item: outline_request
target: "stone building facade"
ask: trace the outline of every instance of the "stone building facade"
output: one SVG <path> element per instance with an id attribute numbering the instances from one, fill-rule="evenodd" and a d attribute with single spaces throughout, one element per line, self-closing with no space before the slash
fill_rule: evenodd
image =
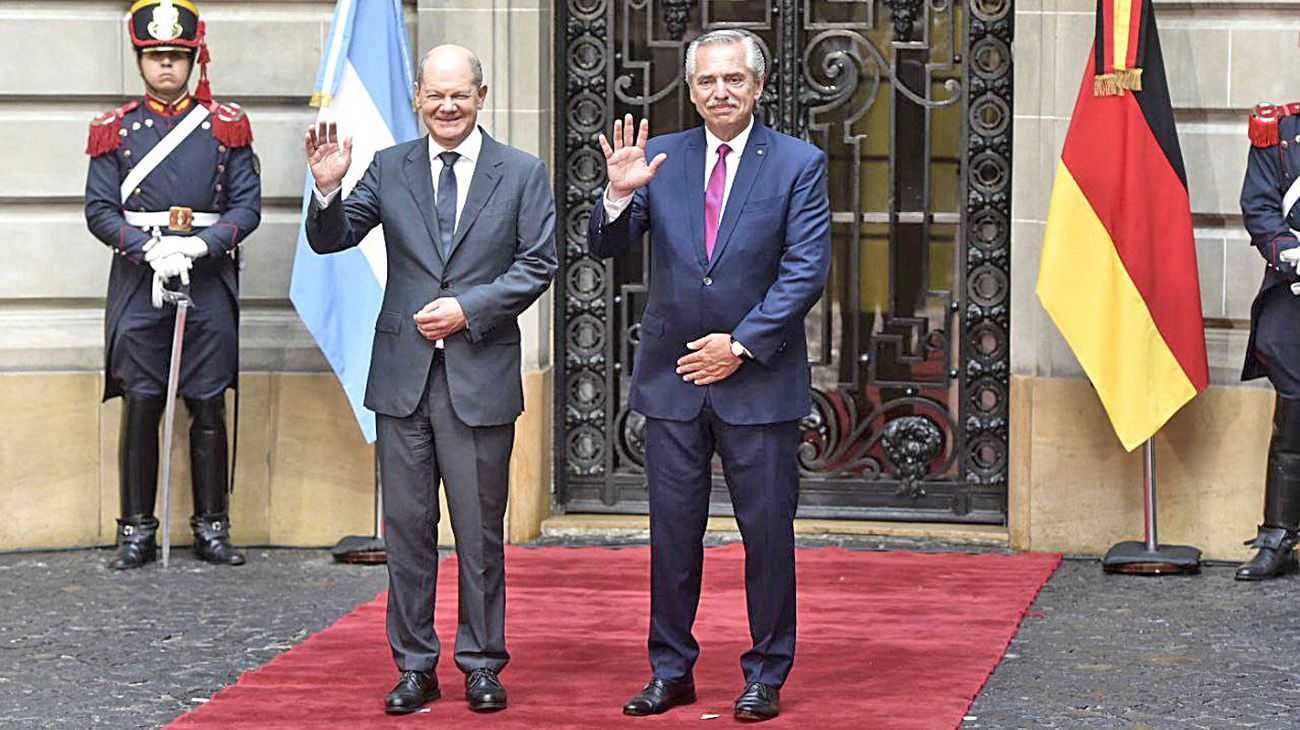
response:
<path id="1" fill-rule="evenodd" d="M 86 231 L 82 215 L 85 127 L 93 116 L 138 93 L 140 85 L 123 27 L 126 4 L 115 0 L 0 0 L 0 231 L 4 265 L 0 277 L 0 550 L 111 543 L 117 506 L 116 457 L 119 403 L 100 404 L 103 303 L 110 253 Z M 303 183 L 302 131 L 315 115 L 308 102 L 334 5 L 330 0 L 205 1 L 200 4 L 209 26 L 214 94 L 248 108 L 263 169 L 263 225 L 245 244 L 238 482 L 232 505 L 237 543 L 320 546 L 373 528 L 374 451 L 362 440 L 335 379 L 287 300 Z M 1258 101 L 1291 102 L 1300 89 L 1290 74 L 1300 67 L 1300 8 L 1294 0 L 1192 2 L 1156 2 L 1193 208 L 1213 386 L 1176 417 L 1157 440 L 1162 539 L 1199 545 L 1212 557 L 1237 558 L 1259 515 L 1271 403 L 1268 387 L 1238 382 L 1249 308 L 1263 268 L 1240 225 L 1237 197 L 1246 159 L 1245 112 Z M 1141 457 L 1122 451 L 1077 363 L 1032 294 L 1051 185 L 1093 34 L 1094 3 L 1087 0 L 1023 0 L 1014 7 L 1014 105 L 1012 165 L 1010 451 L 1005 541 L 1015 547 L 1097 554 L 1116 540 L 1142 536 Z M 490 92 L 481 122 L 493 136 L 552 161 L 556 160 L 556 5 L 547 0 L 407 0 L 407 19 L 417 51 L 450 40 L 472 47 L 482 56 Z M 553 296 L 547 295 L 523 317 L 527 412 L 518 426 L 509 522 L 511 540 L 529 540 L 552 510 L 554 431 Z M 175 520 L 189 516 L 186 457 L 179 445 Z"/>

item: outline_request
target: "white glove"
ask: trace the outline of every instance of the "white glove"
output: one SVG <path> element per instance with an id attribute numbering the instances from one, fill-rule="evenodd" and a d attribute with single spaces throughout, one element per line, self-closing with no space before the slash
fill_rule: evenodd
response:
<path id="1" fill-rule="evenodd" d="M 164 303 L 163 297 L 164 283 L 165 279 L 155 272 L 152 278 L 151 301 L 153 308 L 157 309 L 161 309 Z"/>
<path id="2" fill-rule="evenodd" d="M 151 240 L 144 246 L 145 260 L 151 263 L 156 259 L 178 254 L 194 259 L 207 255 L 209 251 L 207 245 L 203 240 L 193 236 L 162 236 Z"/>
<path id="3" fill-rule="evenodd" d="M 189 271 L 192 266 L 192 259 L 180 253 L 174 253 L 166 256 L 156 257 L 148 262 L 156 273 L 165 280 L 169 280 L 179 275 L 183 284 L 189 285 Z"/>

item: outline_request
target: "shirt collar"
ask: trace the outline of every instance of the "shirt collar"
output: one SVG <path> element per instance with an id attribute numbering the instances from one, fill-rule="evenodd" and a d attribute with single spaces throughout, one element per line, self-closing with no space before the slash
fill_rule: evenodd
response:
<path id="1" fill-rule="evenodd" d="M 150 94 L 146 93 L 145 97 L 146 105 L 151 111 L 163 116 L 174 116 L 185 113 L 191 108 L 193 101 L 193 97 L 188 93 L 171 103 L 165 102 Z"/>
<path id="2" fill-rule="evenodd" d="M 731 150 L 730 159 L 739 159 L 743 152 L 754 125 L 754 120 L 751 116 L 748 126 L 727 143 Z M 710 131 L 706 124 L 705 128 L 707 151 L 707 159 L 713 159 L 716 155 L 717 149 L 723 142 Z"/>
<path id="3" fill-rule="evenodd" d="M 428 139 L 430 163 L 439 162 L 438 155 L 445 151 L 454 151 L 460 154 L 462 159 L 466 159 L 475 163 L 480 155 L 483 139 L 483 135 L 477 124 L 467 137 L 456 148 L 449 150 L 437 143 L 430 134 Z"/>

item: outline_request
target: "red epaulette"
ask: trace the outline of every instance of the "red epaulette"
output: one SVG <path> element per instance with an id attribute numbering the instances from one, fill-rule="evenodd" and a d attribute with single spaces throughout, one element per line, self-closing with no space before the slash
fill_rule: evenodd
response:
<path id="1" fill-rule="evenodd" d="M 240 105 L 231 102 L 221 103 L 213 102 L 209 107 L 213 119 L 212 126 L 213 137 L 222 144 L 230 148 L 245 147 L 253 142 L 253 137 L 250 121 Z"/>
<path id="2" fill-rule="evenodd" d="M 121 122 L 124 115 L 139 107 L 139 100 L 134 100 L 96 117 L 90 124 L 86 153 L 92 157 L 97 157 L 115 151 L 120 147 L 123 136 Z"/>
<path id="3" fill-rule="evenodd" d="M 1300 102 L 1285 105 L 1261 104 L 1256 106 L 1249 117 L 1248 134 L 1252 144 L 1256 147 L 1265 148 L 1279 144 L 1280 139 L 1279 130 L 1279 122 L 1282 117 L 1294 115 L 1300 115 Z"/>

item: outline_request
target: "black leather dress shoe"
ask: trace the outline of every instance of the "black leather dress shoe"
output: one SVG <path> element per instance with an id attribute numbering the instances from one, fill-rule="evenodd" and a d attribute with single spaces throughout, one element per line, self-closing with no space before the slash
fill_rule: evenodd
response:
<path id="1" fill-rule="evenodd" d="M 759 721 L 767 720 L 777 717 L 779 713 L 779 688 L 756 682 L 748 684 L 745 690 L 735 701 L 735 717 L 740 720 Z"/>
<path id="2" fill-rule="evenodd" d="M 507 694 L 494 669 L 480 668 L 471 671 L 466 678 L 466 697 L 470 709 L 477 712 L 491 712 L 505 709 L 507 705 Z"/>
<path id="3" fill-rule="evenodd" d="M 434 671 L 412 671 L 402 671 L 400 679 L 385 699 L 385 711 L 390 714 L 406 714 L 418 711 L 426 703 L 439 699 L 441 695 L 436 676 Z"/>
<path id="4" fill-rule="evenodd" d="M 656 678 L 651 680 L 640 692 L 625 704 L 622 712 L 627 715 L 640 716 L 660 714 L 678 705 L 693 704 L 696 700 L 695 688 L 692 679 L 666 680 Z"/>

